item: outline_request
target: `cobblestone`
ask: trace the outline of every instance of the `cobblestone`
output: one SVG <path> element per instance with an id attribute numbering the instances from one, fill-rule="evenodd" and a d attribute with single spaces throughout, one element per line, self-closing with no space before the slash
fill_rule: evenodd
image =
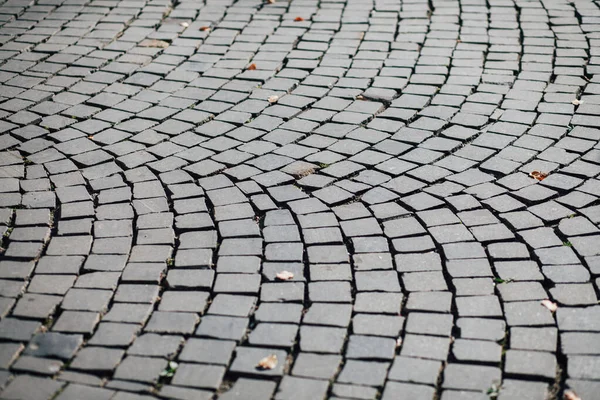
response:
<path id="1" fill-rule="evenodd" d="M 155 398 L 214 400 L 429 398 L 455 399 L 563 397 L 567 387 L 586 400 L 598 393 L 600 236 L 600 171 L 596 3 L 588 2 L 336 1 L 92 1 L 84 2 L 4 2 L 0 11 L 0 398 L 145 400 Z M 256 367 L 273 354 L 278 359 L 272 369 Z"/>

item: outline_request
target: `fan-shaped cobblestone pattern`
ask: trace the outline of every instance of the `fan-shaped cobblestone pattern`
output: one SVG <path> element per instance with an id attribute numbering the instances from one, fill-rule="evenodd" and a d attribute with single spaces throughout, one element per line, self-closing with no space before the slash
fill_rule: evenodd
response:
<path id="1" fill-rule="evenodd" d="M 432 0 L 301 0 L 266 2 L 255 0 L 139 0 L 9 0 L 0 4 L 0 216 L 0 399 L 45 400 L 140 400 L 151 399 L 210 400 L 427 399 L 453 400 L 562 399 L 568 390 L 585 400 L 598 398 L 600 387 L 600 308 L 598 301 L 600 238 L 600 9 L 595 1 Z M 262 360 L 274 356 L 273 368 L 257 368 Z"/>

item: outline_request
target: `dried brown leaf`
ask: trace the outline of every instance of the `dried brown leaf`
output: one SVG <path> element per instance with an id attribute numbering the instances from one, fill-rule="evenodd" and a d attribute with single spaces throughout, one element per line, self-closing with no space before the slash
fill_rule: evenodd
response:
<path id="1" fill-rule="evenodd" d="M 304 21 L 304 18 L 299 16 L 295 18 L 294 21 L 299 22 Z"/>
<path id="2" fill-rule="evenodd" d="M 557 304 L 548 299 L 544 299 L 546 300 L 542 300 L 541 305 L 542 305 L 552 312 L 555 313 L 558 307 Z"/>
<path id="3" fill-rule="evenodd" d="M 570 390 L 566 390 L 564 393 L 564 400 L 582 400 L 574 391 Z"/>
<path id="4" fill-rule="evenodd" d="M 293 278 L 294 276 L 295 275 L 291 272 L 285 270 L 276 274 L 276 278 L 280 280 L 289 280 Z"/>
<path id="5" fill-rule="evenodd" d="M 365 100 L 365 97 L 363 95 L 359 95 L 355 97 L 357 98 L 355 99 L 360 100 Z"/>
<path id="6" fill-rule="evenodd" d="M 266 1 L 270 4 L 273 4 L 277 1 L 275 0 L 268 0 Z"/>
<path id="7" fill-rule="evenodd" d="M 210 31 L 211 28 L 208 26 L 204 26 L 199 29 L 201 31 Z"/>
<path id="8" fill-rule="evenodd" d="M 274 354 L 272 354 L 266 357 L 265 357 L 258 362 L 257 367 L 257 368 L 265 370 L 270 370 L 276 367 L 278 362 L 277 356 Z"/>
<path id="9" fill-rule="evenodd" d="M 535 170 L 529 174 L 530 176 L 531 177 L 540 181 L 544 180 L 549 174 L 547 173 Z"/>
<path id="10" fill-rule="evenodd" d="M 139 43 L 140 48 L 141 47 L 161 48 L 165 48 L 169 47 L 169 43 L 161 40 L 153 39 L 146 39 Z"/>
<path id="11" fill-rule="evenodd" d="M 256 70 L 257 68 L 256 64 L 254 63 L 253 63 L 249 65 L 247 69 L 248 70 Z"/>

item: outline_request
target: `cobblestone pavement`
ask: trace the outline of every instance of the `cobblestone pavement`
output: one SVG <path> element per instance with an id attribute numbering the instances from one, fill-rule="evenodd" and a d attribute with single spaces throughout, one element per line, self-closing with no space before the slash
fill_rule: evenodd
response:
<path id="1" fill-rule="evenodd" d="M 0 7 L 0 232 L 3 236 L 0 263 L 0 399 L 43 400 L 139 400 L 155 398 L 198 400 L 439 399 L 443 400 L 581 398 L 600 398 L 600 308 L 598 301 L 600 266 L 600 78 L 600 13 L 597 2 L 586 0 L 461 0 L 302 0 L 267 2 L 256 0 L 182 0 L 6 0 Z"/>

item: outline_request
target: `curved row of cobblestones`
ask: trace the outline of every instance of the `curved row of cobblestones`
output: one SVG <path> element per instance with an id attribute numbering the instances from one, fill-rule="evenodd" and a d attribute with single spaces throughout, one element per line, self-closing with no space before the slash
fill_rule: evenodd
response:
<path id="1" fill-rule="evenodd" d="M 599 10 L 595 1 L 408 1 L 400 0 L 184 1 L 40 0 L 36 2 L 6 1 L 0 7 L 0 231 L 3 235 L 0 262 L 0 399 L 226 399 L 524 399 L 562 398 L 569 391 L 584 399 L 593 399 L 600 388 L 600 319 L 597 278 L 600 273 L 600 129 L 597 73 Z M 267 368 L 256 367 L 267 358 L 273 363 Z"/>

